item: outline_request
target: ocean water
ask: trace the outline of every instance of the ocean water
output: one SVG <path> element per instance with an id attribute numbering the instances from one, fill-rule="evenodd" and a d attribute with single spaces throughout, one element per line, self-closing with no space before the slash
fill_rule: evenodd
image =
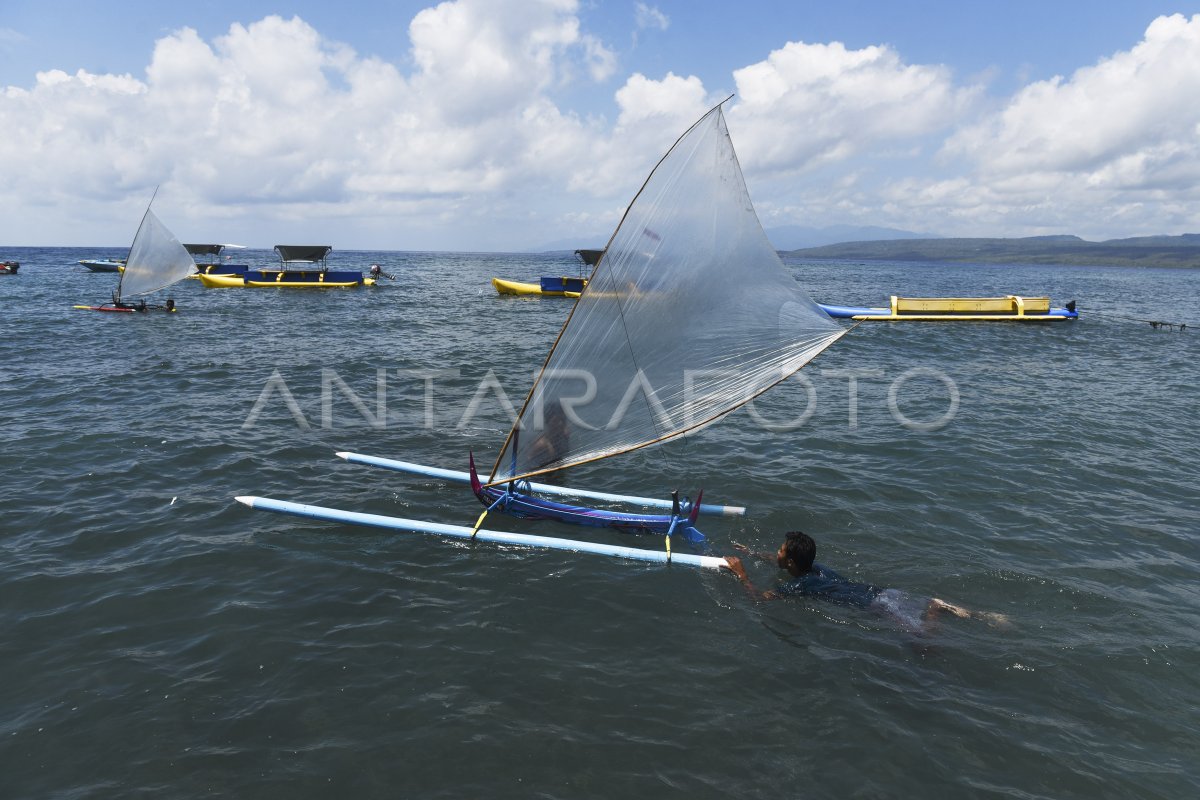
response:
<path id="1" fill-rule="evenodd" d="M 0 796 L 15 798 L 204 797 L 860 797 L 1181 798 L 1200 792 L 1200 549 L 1199 331 L 1154 329 L 1139 318 L 1199 323 L 1200 270 L 787 262 L 819 301 L 881 306 L 889 295 L 1047 294 L 1080 302 L 1081 320 L 1050 325 L 864 323 L 777 391 L 690 439 L 577 470 L 570 482 L 639 495 L 704 489 L 707 500 L 748 506 L 747 517 L 704 521 L 715 553 L 774 549 L 786 529 L 801 528 L 818 540 L 818 559 L 850 577 L 1008 615 L 1010 627 L 952 618 L 918 638 L 865 611 L 802 600 L 755 602 L 728 573 L 396 534 L 252 511 L 232 499 L 244 493 L 463 525 L 481 510 L 465 487 L 344 463 L 333 452 L 347 450 L 463 469 L 470 451 L 489 464 L 569 308 L 569 299 L 497 297 L 488 279 L 577 273 L 570 256 L 335 251 L 330 265 L 361 268 L 378 261 L 397 278 L 371 290 L 206 290 L 193 280 L 173 287 L 178 314 L 121 315 L 73 310 L 107 300 L 117 276 L 84 272 L 76 260 L 119 251 L 9 247 L 0 256 L 23 262 L 18 276 L 0 276 L 4 343 L 0 437 Z M 655 539 L 491 516 L 487 527 L 655 547 Z M 781 578 L 769 563 L 749 563 L 753 580 L 765 589 Z M 270 263 L 269 252 L 246 251 L 251 263 Z"/>

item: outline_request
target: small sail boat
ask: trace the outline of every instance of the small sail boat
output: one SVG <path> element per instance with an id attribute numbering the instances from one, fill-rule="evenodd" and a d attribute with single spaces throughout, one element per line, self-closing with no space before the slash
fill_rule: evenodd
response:
<path id="1" fill-rule="evenodd" d="M 594 510 L 578 520 L 579 512 L 520 492 L 518 481 L 619 455 L 693 433 L 725 416 L 792 375 L 847 332 L 818 307 L 783 266 L 755 214 L 722 113 L 719 104 L 688 130 L 658 163 L 627 210 L 560 333 L 486 481 L 472 481 L 477 496 L 486 506 L 518 514 L 625 527 L 625 519 Z M 665 533 L 682 530 L 693 541 L 695 515 L 682 506 L 642 528 Z"/>
<path id="2" fill-rule="evenodd" d="M 168 287 L 195 272 L 195 263 L 188 251 L 152 211 L 153 196 L 131 246 L 111 302 L 98 306 L 77 305 L 75 308 L 105 312 L 120 312 L 129 313 L 156 310 L 175 311 L 174 300 L 169 298 L 164 305 L 148 305 L 144 296 Z M 129 297 L 142 296 L 138 302 L 129 302 Z"/>
<path id="3" fill-rule="evenodd" d="M 247 496 L 236 499 L 251 507 L 317 518 L 475 538 L 488 511 L 497 510 L 520 516 L 667 534 L 667 560 L 672 535 L 697 544 L 704 538 L 694 527 L 698 513 L 732 513 L 724 507 L 708 507 L 672 496 L 669 515 L 632 515 L 551 501 L 537 494 L 530 478 L 598 461 L 692 434 L 711 425 L 788 378 L 848 332 L 824 313 L 784 268 L 754 212 L 722 112 L 722 102 L 694 124 L 663 157 L 632 201 L 549 353 L 486 480 L 479 479 L 472 456 L 468 480 L 485 510 L 472 529 L 421 523 Z M 459 481 L 461 473 L 348 453 L 337 454 L 352 461 Z M 596 552 L 597 544 L 575 542 L 576 549 Z M 592 497 L 612 499 L 602 492 L 580 492 Z M 723 566 L 723 559 L 700 566 Z"/>

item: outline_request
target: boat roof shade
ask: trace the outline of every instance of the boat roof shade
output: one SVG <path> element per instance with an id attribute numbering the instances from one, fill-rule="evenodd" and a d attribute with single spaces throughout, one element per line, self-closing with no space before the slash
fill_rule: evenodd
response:
<path id="1" fill-rule="evenodd" d="M 184 246 L 190 255 L 219 255 L 226 245 L 222 244 L 194 244 L 184 243 Z"/>
<path id="2" fill-rule="evenodd" d="M 274 249 L 283 261 L 297 261 L 316 262 L 324 260 L 328 253 L 332 250 L 332 246 L 324 245 L 276 245 Z"/>

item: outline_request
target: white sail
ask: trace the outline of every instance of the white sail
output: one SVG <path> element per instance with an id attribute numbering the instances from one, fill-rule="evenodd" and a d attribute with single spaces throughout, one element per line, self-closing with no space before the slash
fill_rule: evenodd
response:
<path id="1" fill-rule="evenodd" d="M 627 211 L 560 334 L 491 473 L 490 483 L 544 473 L 618 454 L 698 430 L 724 416 L 794 373 L 846 332 L 814 303 L 783 265 L 755 214 L 719 105 L 687 131 L 657 165 Z"/>
<path id="2" fill-rule="evenodd" d="M 187 250 L 148 207 L 131 247 L 118 287 L 118 298 L 146 294 L 165 288 L 195 272 L 195 263 Z"/>

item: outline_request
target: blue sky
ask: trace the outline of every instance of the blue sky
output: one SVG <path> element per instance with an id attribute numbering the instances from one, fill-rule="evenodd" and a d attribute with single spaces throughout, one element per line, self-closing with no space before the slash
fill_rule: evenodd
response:
<path id="1" fill-rule="evenodd" d="M 1200 19 L 1192 9 L 1157 2 L 591 2 L 572 0 L 452 0 L 446 3 L 210 2 L 80 2 L 0 0 L 0 170 L 19 204 L 0 218 L 0 245 L 123 245 L 157 184 L 156 213 L 184 240 L 234 241 L 255 246 L 316 238 L 342 249 L 522 250 L 557 241 L 602 244 L 647 172 L 673 139 L 713 102 L 736 92 L 726 114 L 753 199 L 765 226 L 877 225 L 959 236 L 1012 236 L 1073 233 L 1092 239 L 1200 231 L 1200 109 Z"/>

